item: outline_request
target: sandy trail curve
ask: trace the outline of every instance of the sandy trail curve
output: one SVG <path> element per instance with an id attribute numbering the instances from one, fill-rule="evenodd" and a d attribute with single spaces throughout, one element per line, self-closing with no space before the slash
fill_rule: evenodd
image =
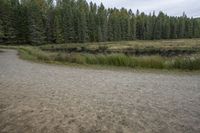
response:
<path id="1" fill-rule="evenodd" d="M 189 75 L 183 74 L 179 75 L 171 74 L 164 74 L 140 72 L 111 71 L 109 70 L 95 70 L 74 68 L 42 64 L 33 63 L 21 60 L 17 56 L 17 52 L 12 50 L 3 50 L 6 52 L 0 52 L 0 132 L 3 133 L 200 133 L 200 75 Z"/>

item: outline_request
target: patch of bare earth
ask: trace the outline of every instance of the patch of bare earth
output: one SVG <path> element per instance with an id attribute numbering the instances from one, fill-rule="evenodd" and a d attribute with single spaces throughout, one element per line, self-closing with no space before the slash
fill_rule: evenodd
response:
<path id="1" fill-rule="evenodd" d="M 195 75 L 155 74 L 151 73 L 98 70 L 81 69 L 68 67 L 46 65 L 33 63 L 21 60 L 16 55 L 16 51 L 8 50 L 5 52 L 0 53 L 0 132 L 3 133 L 162 133 L 200 133 L 200 75 Z"/>

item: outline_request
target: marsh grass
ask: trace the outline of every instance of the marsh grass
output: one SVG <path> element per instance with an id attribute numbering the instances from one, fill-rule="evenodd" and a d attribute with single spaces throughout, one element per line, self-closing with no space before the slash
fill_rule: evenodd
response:
<path id="1" fill-rule="evenodd" d="M 142 40 L 130 41 L 110 42 L 89 43 L 80 44 L 80 43 L 59 44 L 55 45 L 55 44 L 44 45 L 39 47 L 43 51 L 67 53 L 78 53 L 99 54 L 116 54 L 114 53 L 136 56 L 154 56 L 159 55 L 165 57 L 165 56 L 169 57 L 173 57 L 183 55 L 190 55 L 198 53 L 200 53 L 200 39 L 180 39 L 176 40 L 163 40 L 149 41 Z"/>
<path id="2" fill-rule="evenodd" d="M 72 53 L 68 54 L 64 53 L 54 53 L 43 51 L 38 48 L 32 47 L 21 47 L 20 49 L 19 47 L 20 54 L 23 58 L 31 60 L 37 60 L 45 62 L 65 62 L 81 64 L 99 65 L 114 66 L 118 66 L 134 68 L 143 68 L 164 69 L 172 69 L 193 70 L 199 70 L 200 68 L 200 56 L 198 55 L 191 56 L 187 57 L 175 57 L 171 58 L 167 57 L 162 57 L 158 55 L 150 56 L 128 56 L 124 54 L 96 54 L 76 53 Z"/>
<path id="3" fill-rule="evenodd" d="M 21 57 L 25 59 L 36 60 L 47 62 L 53 60 L 54 60 L 55 54 L 53 54 L 46 52 L 43 51 L 38 48 L 32 47 L 19 47 L 18 49 L 21 56 Z"/>
<path id="4" fill-rule="evenodd" d="M 177 58 L 171 63 L 169 67 L 179 69 L 183 69 L 196 70 L 200 69 L 200 57 L 187 57 L 185 58 Z"/>

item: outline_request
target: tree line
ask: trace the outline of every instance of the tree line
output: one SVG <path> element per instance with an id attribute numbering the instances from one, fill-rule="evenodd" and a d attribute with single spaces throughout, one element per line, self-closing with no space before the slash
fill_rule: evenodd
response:
<path id="1" fill-rule="evenodd" d="M 80 42 L 97 42 L 110 41 L 133 40 L 137 39 L 142 40 L 167 39 L 188 38 L 196 38 L 200 37 L 200 21 L 197 19 L 187 17 L 184 12 L 182 16 L 178 17 L 169 16 L 160 11 L 158 15 L 154 13 L 146 14 L 138 11 L 134 13 L 130 10 L 123 8 L 119 9 L 115 8 L 105 8 L 103 4 L 97 5 L 91 2 L 87 4 L 86 0 L 12 0 L 0 0 L 0 43 L 31 44 L 59 43 Z"/>

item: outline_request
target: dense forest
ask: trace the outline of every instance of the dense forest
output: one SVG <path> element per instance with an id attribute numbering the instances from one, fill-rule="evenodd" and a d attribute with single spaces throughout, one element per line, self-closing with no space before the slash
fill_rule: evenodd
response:
<path id="1" fill-rule="evenodd" d="M 130 10 L 123 8 L 119 9 L 111 8 L 106 9 L 103 4 L 97 5 L 94 3 L 88 3 L 84 0 L 10 0 L 0 0 L 0 43 L 29 44 L 61 43 L 76 42 L 95 42 L 110 41 L 133 40 L 137 39 L 142 40 L 167 39 L 186 38 L 196 38 L 200 37 L 200 21 L 197 19 L 187 17 L 185 13 L 179 17 L 168 16 L 162 12 L 157 15 L 154 13 L 146 14 L 138 11 L 134 13 Z"/>

